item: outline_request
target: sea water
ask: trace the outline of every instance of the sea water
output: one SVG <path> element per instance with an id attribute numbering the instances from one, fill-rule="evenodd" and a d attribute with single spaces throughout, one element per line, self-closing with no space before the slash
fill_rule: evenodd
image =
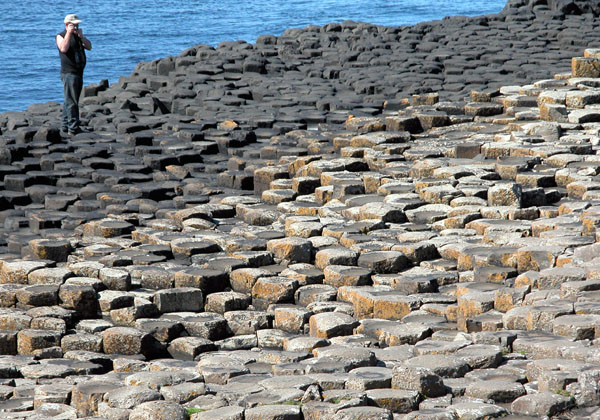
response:
<path id="1" fill-rule="evenodd" d="M 190 0 L 96 0 L 92 1 L 38 0 L 0 1 L 0 112 L 25 110 L 30 104 L 52 101 L 62 102 L 63 94 L 59 75 L 60 65 L 55 39 L 56 34 L 64 29 L 63 19 L 66 14 L 76 13 L 83 22 L 80 27 L 93 44 L 85 71 L 84 84 L 97 83 L 104 78 L 114 83 L 122 76 L 129 75 L 137 63 L 179 54 L 183 49 L 200 44 L 217 46 L 219 42 L 241 40 L 253 43 L 260 34 L 280 35 L 285 29 L 352 20 L 390 26 L 412 25 L 420 22 L 440 19 L 446 16 L 473 16 L 500 12 L 505 4 L 505 0 Z"/>

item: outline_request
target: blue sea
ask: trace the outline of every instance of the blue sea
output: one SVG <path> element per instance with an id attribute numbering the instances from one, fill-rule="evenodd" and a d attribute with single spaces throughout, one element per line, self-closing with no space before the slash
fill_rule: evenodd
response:
<path id="1" fill-rule="evenodd" d="M 96 0 L 92 1 L 38 0 L 21 0 L 17 2 L 0 0 L 0 112 L 25 110 L 30 104 L 62 100 L 62 87 L 59 76 L 60 65 L 54 36 L 64 28 L 63 19 L 66 14 L 75 13 L 84 21 L 80 26 L 84 33 L 93 43 L 93 49 L 89 53 L 84 79 L 85 84 L 95 83 L 107 78 L 111 84 L 130 74 L 137 63 L 178 54 L 184 49 L 199 44 L 217 46 L 220 41 L 244 40 L 253 43 L 260 34 L 280 35 L 285 29 L 352 20 L 390 26 L 410 25 L 454 15 L 473 16 L 500 12 L 507 0 L 186 0 Z"/>

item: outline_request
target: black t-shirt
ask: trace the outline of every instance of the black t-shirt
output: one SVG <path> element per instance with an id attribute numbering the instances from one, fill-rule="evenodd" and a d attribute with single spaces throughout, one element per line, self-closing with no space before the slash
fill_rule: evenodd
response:
<path id="1" fill-rule="evenodd" d="M 86 59 L 85 50 L 80 39 L 76 34 L 72 34 L 70 41 L 69 48 L 66 53 L 59 52 L 61 63 L 61 73 L 67 73 L 82 74 L 86 64 Z M 65 30 L 58 34 L 64 38 L 66 35 L 66 30 Z"/>

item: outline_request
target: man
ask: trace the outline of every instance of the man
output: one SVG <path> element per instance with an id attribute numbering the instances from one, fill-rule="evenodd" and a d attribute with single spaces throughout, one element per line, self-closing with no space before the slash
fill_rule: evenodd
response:
<path id="1" fill-rule="evenodd" d="M 79 26 L 82 21 L 74 14 L 68 14 L 64 20 L 65 30 L 56 35 L 56 42 L 59 52 L 61 63 L 61 77 L 64 87 L 64 104 L 62 116 L 62 131 L 67 132 L 72 135 L 82 132 L 80 125 L 78 104 L 83 84 L 83 73 L 86 63 L 86 59 L 85 50 L 91 50 L 92 46 L 90 41 L 84 36 Z"/>

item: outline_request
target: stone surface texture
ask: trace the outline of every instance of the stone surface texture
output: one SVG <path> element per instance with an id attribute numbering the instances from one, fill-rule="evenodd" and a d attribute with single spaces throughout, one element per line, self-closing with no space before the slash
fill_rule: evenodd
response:
<path id="1" fill-rule="evenodd" d="M 80 111 L 87 132 L 71 136 L 59 133 L 61 104 L 47 103 L 0 115 L 0 419 L 228 419 L 375 419 L 600 418 L 600 36 L 600 6 L 594 1 L 510 0 L 500 14 L 477 17 L 454 17 L 412 26 L 386 27 L 351 21 L 287 30 L 281 36 L 263 35 L 253 44 L 240 41 L 190 47 L 177 56 L 139 64 L 129 76 L 84 87 Z"/>

